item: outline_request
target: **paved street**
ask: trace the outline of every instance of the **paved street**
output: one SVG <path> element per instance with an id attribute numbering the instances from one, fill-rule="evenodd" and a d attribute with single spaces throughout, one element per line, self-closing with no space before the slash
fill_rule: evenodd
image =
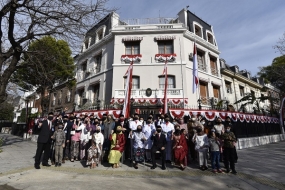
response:
<path id="1" fill-rule="evenodd" d="M 201 171 L 197 169 L 197 163 L 192 163 L 184 172 L 178 169 L 168 165 L 167 170 L 163 172 L 159 167 L 153 171 L 149 169 L 149 164 L 143 165 L 137 170 L 125 165 L 118 169 L 111 169 L 107 164 L 94 169 L 85 168 L 80 162 L 66 162 L 61 168 L 49 167 L 41 167 L 41 170 L 35 170 L 33 167 L 34 162 L 33 157 L 36 150 L 36 143 L 29 141 L 24 141 L 20 138 L 6 134 L 0 134 L 0 138 L 4 138 L 5 142 L 2 153 L 0 153 L 0 190 L 24 189 L 26 190 L 41 189 L 140 189 L 227 189 L 285 189 L 285 167 L 284 163 L 285 157 L 285 142 L 276 143 L 258 147 L 246 149 L 238 151 L 239 160 L 236 167 L 238 172 L 238 175 L 228 174 L 214 174 L 210 171 Z"/>

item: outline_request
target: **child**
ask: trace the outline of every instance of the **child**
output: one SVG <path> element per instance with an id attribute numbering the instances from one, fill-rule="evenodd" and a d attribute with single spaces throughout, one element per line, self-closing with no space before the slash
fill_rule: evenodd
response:
<path id="1" fill-rule="evenodd" d="M 54 141 L 55 145 L 55 167 L 59 166 L 60 167 L 62 162 L 63 154 L 63 149 L 65 146 L 65 132 L 63 130 L 63 123 L 59 123 L 58 125 L 58 129 L 55 132 L 53 136 Z"/>
<path id="2" fill-rule="evenodd" d="M 215 129 L 212 129 L 211 132 L 209 140 L 211 155 L 211 164 L 213 173 L 218 173 L 216 172 L 222 173 L 222 169 L 221 171 L 219 162 L 220 156 L 220 139 L 216 136 L 215 131 Z"/>
<path id="3" fill-rule="evenodd" d="M 102 133 L 101 132 L 101 127 L 97 125 L 96 128 L 95 133 L 93 135 L 92 140 L 92 144 L 90 148 L 88 150 L 88 157 L 86 165 L 90 165 L 90 169 L 94 168 L 99 165 L 98 164 L 100 160 L 102 152 L 102 146 L 104 141 L 104 137 Z"/>

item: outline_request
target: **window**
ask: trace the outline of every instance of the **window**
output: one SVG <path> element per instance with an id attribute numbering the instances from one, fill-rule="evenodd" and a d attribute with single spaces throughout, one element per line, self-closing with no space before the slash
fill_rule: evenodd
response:
<path id="1" fill-rule="evenodd" d="M 89 43 L 91 38 L 89 37 L 84 41 L 85 49 L 85 50 L 89 48 Z"/>
<path id="2" fill-rule="evenodd" d="M 81 66 L 82 71 L 85 72 L 87 69 L 87 61 L 86 61 L 82 63 Z"/>
<path id="3" fill-rule="evenodd" d="M 99 98 L 99 96 L 100 84 L 95 84 L 97 85 L 93 85 L 92 88 L 92 96 L 93 94 L 92 100 L 93 104 L 97 105 L 97 101 Z"/>
<path id="4" fill-rule="evenodd" d="M 56 93 L 53 94 L 52 106 L 55 106 L 56 100 Z"/>
<path id="5" fill-rule="evenodd" d="M 132 79 L 132 89 L 139 89 L 140 87 L 140 77 L 138 76 L 133 76 Z M 126 88 L 127 77 L 124 77 L 124 88 Z"/>
<path id="6" fill-rule="evenodd" d="M 104 25 L 100 27 L 99 27 L 96 32 L 96 42 L 102 40 L 104 38 L 106 26 Z"/>
<path id="7" fill-rule="evenodd" d="M 169 75 L 167 77 L 167 86 L 168 90 L 170 88 L 176 88 L 175 85 L 175 76 Z M 159 87 L 160 89 L 164 89 L 165 87 L 165 76 L 163 75 L 164 76 L 159 76 Z"/>
<path id="8" fill-rule="evenodd" d="M 67 103 L 71 102 L 71 91 L 70 89 L 67 91 L 66 102 Z"/>
<path id="9" fill-rule="evenodd" d="M 218 76 L 218 71 L 216 61 L 217 59 L 210 56 L 210 62 L 211 74 L 217 76 Z"/>
<path id="10" fill-rule="evenodd" d="M 62 89 L 59 93 L 58 104 L 59 105 L 61 105 L 62 93 Z"/>
<path id="11" fill-rule="evenodd" d="M 251 92 L 251 95 L 255 97 L 255 92 L 253 90 L 249 91 Z"/>
<path id="12" fill-rule="evenodd" d="M 243 97 L 244 95 L 244 87 L 240 86 L 239 85 L 240 96 Z"/>
<path id="13" fill-rule="evenodd" d="M 125 54 L 128 55 L 136 55 L 140 54 L 140 41 L 133 41 L 131 42 L 125 42 Z"/>
<path id="14" fill-rule="evenodd" d="M 93 59 L 95 59 L 95 63 L 96 67 L 95 66 L 96 73 L 99 73 L 101 70 L 101 64 L 102 58 L 102 54 L 98 55 Z"/>
<path id="15" fill-rule="evenodd" d="M 213 86 L 213 94 L 215 98 L 220 99 L 220 87 L 218 86 Z"/>
<path id="16" fill-rule="evenodd" d="M 231 82 L 225 81 L 226 91 L 227 93 L 231 94 L 232 92 L 231 86 Z"/>
<path id="17" fill-rule="evenodd" d="M 158 46 L 158 53 L 161 54 L 172 54 L 174 53 L 173 46 L 173 40 L 159 40 L 158 42 L 157 40 Z"/>
<path id="18" fill-rule="evenodd" d="M 214 42 L 213 35 L 208 32 L 207 33 L 207 39 L 209 43 L 214 44 Z"/>
<path id="19" fill-rule="evenodd" d="M 209 104 L 208 97 L 208 89 L 207 85 L 208 87 L 207 83 L 201 81 L 199 82 L 200 84 L 200 96 L 201 102 L 203 105 L 207 105 Z"/>
<path id="20" fill-rule="evenodd" d="M 204 53 L 198 50 L 197 53 L 198 68 L 199 70 L 207 72 L 206 71 L 206 65 L 204 59 Z"/>
<path id="21" fill-rule="evenodd" d="M 195 24 L 194 26 L 195 34 L 202 38 L 202 28 L 199 26 Z"/>

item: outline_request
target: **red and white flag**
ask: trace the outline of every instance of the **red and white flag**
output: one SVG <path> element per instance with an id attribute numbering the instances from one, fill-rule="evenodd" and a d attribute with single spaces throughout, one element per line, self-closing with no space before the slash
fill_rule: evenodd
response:
<path id="1" fill-rule="evenodd" d="M 164 108 L 163 110 L 164 114 L 167 114 L 168 108 L 167 101 L 168 103 L 167 98 L 167 90 L 168 84 L 167 69 L 167 58 L 165 62 L 165 66 L 163 72 L 163 73 L 165 76 L 165 81 L 164 96 Z"/>
<path id="2" fill-rule="evenodd" d="M 127 74 L 127 80 L 125 86 L 125 98 L 123 108 L 122 114 L 123 114 L 125 118 L 128 118 L 130 113 L 130 101 L 132 85 L 132 80 L 133 66 L 133 62 L 132 61 L 125 75 L 126 76 Z"/>
<path id="3" fill-rule="evenodd" d="M 193 58 L 193 93 L 195 93 L 197 89 L 199 80 L 198 77 L 198 67 L 197 56 L 196 43 L 194 42 Z"/>

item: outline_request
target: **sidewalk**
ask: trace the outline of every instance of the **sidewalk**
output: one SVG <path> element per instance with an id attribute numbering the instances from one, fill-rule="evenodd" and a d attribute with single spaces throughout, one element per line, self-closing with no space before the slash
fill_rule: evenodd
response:
<path id="1" fill-rule="evenodd" d="M 240 150 L 238 152 L 239 159 L 236 167 L 238 175 L 228 174 L 213 174 L 210 169 L 207 171 L 200 171 L 197 167 L 197 163 L 190 164 L 186 170 L 182 171 L 170 165 L 167 165 L 167 170 L 163 171 L 159 167 L 154 170 L 150 170 L 150 164 L 146 162 L 146 166 L 140 165 L 139 169 L 137 170 L 125 164 L 120 168 L 116 169 L 111 169 L 107 163 L 95 169 L 84 168 L 84 164 L 80 162 L 72 162 L 68 161 L 61 167 L 41 167 L 41 170 L 35 170 L 33 167 L 34 161 L 33 157 L 36 151 L 36 143 L 29 141 L 24 141 L 18 137 L 6 134 L 0 134 L 0 138 L 4 138 L 5 143 L 2 147 L 3 151 L 0 155 L 0 185 L 6 183 L 13 184 L 13 186 L 19 185 L 20 189 L 24 187 L 23 179 L 30 179 L 33 183 L 39 178 L 43 176 L 50 176 L 46 179 L 41 181 L 41 185 L 49 187 L 48 181 L 53 179 L 56 180 L 63 180 L 69 184 L 68 180 L 76 178 L 84 181 L 91 180 L 93 184 L 98 179 L 104 180 L 112 183 L 125 181 L 126 178 L 129 183 L 122 186 L 127 188 L 131 184 L 136 185 L 139 183 L 146 183 L 146 189 L 158 188 L 163 184 L 167 185 L 167 181 L 173 185 L 177 184 L 180 189 L 188 189 L 190 183 L 194 188 L 190 189 L 201 189 L 212 187 L 211 189 L 229 188 L 236 189 L 285 189 L 285 165 L 283 164 L 285 159 L 285 142 L 275 143 L 263 146 Z M 155 183 L 151 187 L 147 185 L 149 180 Z M 60 183 L 62 188 L 65 187 L 63 183 Z M 76 185 L 71 189 L 78 189 Z M 18 184 L 17 178 L 22 184 Z M 203 186 L 200 185 L 201 181 L 203 181 Z M 185 183 L 185 178 L 188 183 Z M 183 184 L 182 187 L 179 183 Z"/>

